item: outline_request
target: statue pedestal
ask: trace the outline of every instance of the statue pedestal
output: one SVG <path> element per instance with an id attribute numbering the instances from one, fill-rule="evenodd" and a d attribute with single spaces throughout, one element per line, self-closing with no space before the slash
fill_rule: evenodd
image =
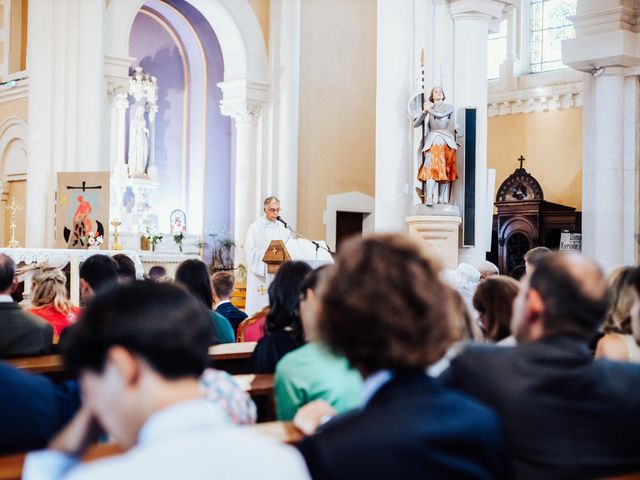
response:
<path id="1" fill-rule="evenodd" d="M 418 215 L 405 218 L 409 229 L 409 236 L 415 240 L 421 245 L 424 252 L 431 257 L 438 260 L 444 267 L 454 269 L 458 266 L 459 232 L 459 226 L 462 220 L 459 215 Z"/>

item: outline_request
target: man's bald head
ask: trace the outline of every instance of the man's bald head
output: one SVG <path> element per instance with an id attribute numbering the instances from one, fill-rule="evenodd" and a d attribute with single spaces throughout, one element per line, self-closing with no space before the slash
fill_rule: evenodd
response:
<path id="1" fill-rule="evenodd" d="M 543 320 L 545 335 L 560 333 L 576 334 L 588 339 L 595 334 L 603 319 L 607 309 L 607 283 L 603 272 L 594 262 L 579 254 L 573 253 L 550 253 L 540 260 L 529 280 L 529 289 L 534 290 L 538 293 L 544 306 Z"/>
<path id="2" fill-rule="evenodd" d="M 16 270 L 16 266 L 14 261 L 10 257 L 5 254 L 0 254 L 0 294 L 11 294 L 14 288 L 14 282 Z"/>

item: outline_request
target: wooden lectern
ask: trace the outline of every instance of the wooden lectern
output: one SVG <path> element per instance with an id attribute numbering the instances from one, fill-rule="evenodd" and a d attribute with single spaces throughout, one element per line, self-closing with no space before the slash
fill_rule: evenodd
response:
<path id="1" fill-rule="evenodd" d="M 266 250 L 262 260 L 267 266 L 267 274 L 275 274 L 282 263 L 292 260 L 289 254 L 283 240 L 272 240 Z"/>

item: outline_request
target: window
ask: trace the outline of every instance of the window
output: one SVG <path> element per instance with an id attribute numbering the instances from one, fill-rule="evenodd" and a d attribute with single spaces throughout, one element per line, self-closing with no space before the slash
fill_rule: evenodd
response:
<path id="1" fill-rule="evenodd" d="M 488 54 L 487 77 L 490 80 L 499 78 L 500 70 L 500 66 L 506 57 L 507 51 L 507 20 L 503 20 L 500 24 L 500 30 L 496 33 L 489 34 L 488 41 Z"/>
<path id="2" fill-rule="evenodd" d="M 568 17 L 575 15 L 577 0 L 530 0 L 530 69 L 532 73 L 542 72 L 566 68 L 561 59 L 561 40 L 572 38 L 576 35 L 574 28 Z"/>

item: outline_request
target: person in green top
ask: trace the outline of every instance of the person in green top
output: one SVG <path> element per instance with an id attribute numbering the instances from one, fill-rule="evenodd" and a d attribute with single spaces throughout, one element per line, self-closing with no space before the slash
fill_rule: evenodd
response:
<path id="1" fill-rule="evenodd" d="M 299 308 L 307 344 L 285 355 L 276 366 L 274 386 L 277 419 L 283 421 L 292 420 L 299 408 L 306 404 L 315 400 L 323 400 L 330 404 L 339 414 L 357 407 L 361 404 L 363 384 L 362 379 L 358 372 L 352 369 L 345 358 L 335 356 L 316 340 L 314 309 L 315 295 L 314 291 L 322 268 L 309 273 L 301 285 L 301 296 Z"/>
<path id="2" fill-rule="evenodd" d="M 185 287 L 193 296 L 202 301 L 209 311 L 215 328 L 216 338 L 212 340 L 212 344 L 227 343 L 235 343 L 235 334 L 231 325 L 225 317 L 212 310 L 213 302 L 212 285 L 206 264 L 198 259 L 188 259 L 181 263 L 176 272 L 175 281 Z"/>

